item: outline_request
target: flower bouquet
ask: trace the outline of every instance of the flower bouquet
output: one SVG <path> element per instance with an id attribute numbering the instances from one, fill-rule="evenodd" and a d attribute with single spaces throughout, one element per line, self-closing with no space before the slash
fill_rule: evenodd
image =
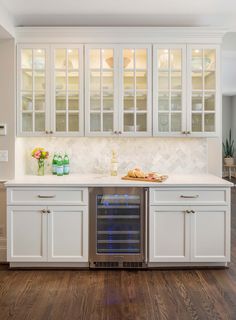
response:
<path id="1" fill-rule="evenodd" d="M 49 154 L 50 153 L 43 148 L 40 148 L 38 147 L 34 149 L 31 154 L 34 159 L 38 160 L 38 174 L 39 176 L 43 176 L 44 175 L 44 171 L 45 161 L 47 158 L 48 160 Z"/>

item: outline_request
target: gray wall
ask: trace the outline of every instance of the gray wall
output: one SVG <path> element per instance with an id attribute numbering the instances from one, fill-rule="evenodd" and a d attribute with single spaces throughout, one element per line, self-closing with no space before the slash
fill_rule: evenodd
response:
<path id="1" fill-rule="evenodd" d="M 0 180 L 8 179 L 14 177 L 14 168 L 15 146 L 14 148 L 15 142 L 15 77 L 14 73 L 15 67 L 15 45 L 14 40 L 1 40 L 0 43 L 0 123 L 7 123 L 7 136 L 0 136 L 0 150 L 8 150 L 8 162 L 0 162 Z"/>
<path id="2" fill-rule="evenodd" d="M 15 156 L 15 77 L 14 73 L 15 69 L 15 45 L 14 40 L 0 40 L 0 123 L 7 123 L 7 136 L 0 136 L 0 150 L 8 150 L 8 162 L 0 162 L 0 257 L 0 261 L 6 261 L 6 192 L 4 187 L 1 181 L 13 178 L 14 176 L 14 170 L 15 166 L 14 162 Z"/>

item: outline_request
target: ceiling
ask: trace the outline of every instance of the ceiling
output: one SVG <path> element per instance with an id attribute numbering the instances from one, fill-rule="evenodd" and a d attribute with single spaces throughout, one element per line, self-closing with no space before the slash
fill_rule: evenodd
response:
<path id="1" fill-rule="evenodd" d="M 110 25 L 117 26 L 122 25 L 171 26 L 220 25 L 222 26 L 236 24 L 236 0 L 152 0 L 99 0 L 101 1 L 92 0 L 0 0 L 0 2 L 10 13 L 13 17 L 16 26 L 25 25 L 45 26 L 48 25 L 79 25 L 83 26 L 92 25 L 90 26 L 99 25 L 103 26 Z"/>

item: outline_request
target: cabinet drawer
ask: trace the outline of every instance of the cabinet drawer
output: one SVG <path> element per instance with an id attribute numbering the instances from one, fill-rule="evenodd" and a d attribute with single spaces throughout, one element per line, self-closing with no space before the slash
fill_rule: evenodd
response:
<path id="1" fill-rule="evenodd" d="M 39 204 L 48 205 L 88 205 L 88 188 L 51 188 L 47 187 L 37 188 L 31 187 L 33 188 L 18 188 L 9 188 L 7 192 L 7 199 L 8 205 L 25 205 L 29 204 L 34 205 L 41 205 Z"/>
<path id="2" fill-rule="evenodd" d="M 229 190 L 222 188 L 180 188 L 178 189 L 174 188 L 162 189 L 158 189 L 150 188 L 150 205 L 171 204 L 175 205 L 188 204 L 208 204 L 227 205 L 229 202 Z"/>

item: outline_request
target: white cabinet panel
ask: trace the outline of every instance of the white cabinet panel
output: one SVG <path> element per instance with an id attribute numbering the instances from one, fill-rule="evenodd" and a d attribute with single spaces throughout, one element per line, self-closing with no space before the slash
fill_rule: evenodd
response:
<path id="1" fill-rule="evenodd" d="M 189 261 L 190 257 L 190 252 L 189 248 L 190 244 L 189 240 L 190 224 L 189 216 L 185 212 L 184 208 L 179 207 L 175 208 L 171 207 L 156 207 L 154 206 L 150 208 L 149 233 L 149 262 L 182 262 Z"/>
<path id="2" fill-rule="evenodd" d="M 73 262 L 88 262 L 88 212 L 87 207 L 79 206 L 70 206 L 62 207 L 49 207 L 50 214 L 48 215 L 49 219 L 49 244 L 48 261 Z"/>
<path id="3" fill-rule="evenodd" d="M 23 207 L 14 207 L 8 206 L 8 219 L 7 223 L 8 227 L 8 261 L 40 261 L 42 262 L 47 260 L 47 217 L 45 213 L 42 213 L 42 207 L 21 206 Z"/>
<path id="4" fill-rule="evenodd" d="M 229 261 L 230 255 L 230 215 L 227 208 L 211 207 L 192 207 L 194 212 L 191 217 L 191 242 L 192 246 L 191 251 L 191 261 L 205 262 L 206 261 L 216 262 L 223 261 Z"/>

